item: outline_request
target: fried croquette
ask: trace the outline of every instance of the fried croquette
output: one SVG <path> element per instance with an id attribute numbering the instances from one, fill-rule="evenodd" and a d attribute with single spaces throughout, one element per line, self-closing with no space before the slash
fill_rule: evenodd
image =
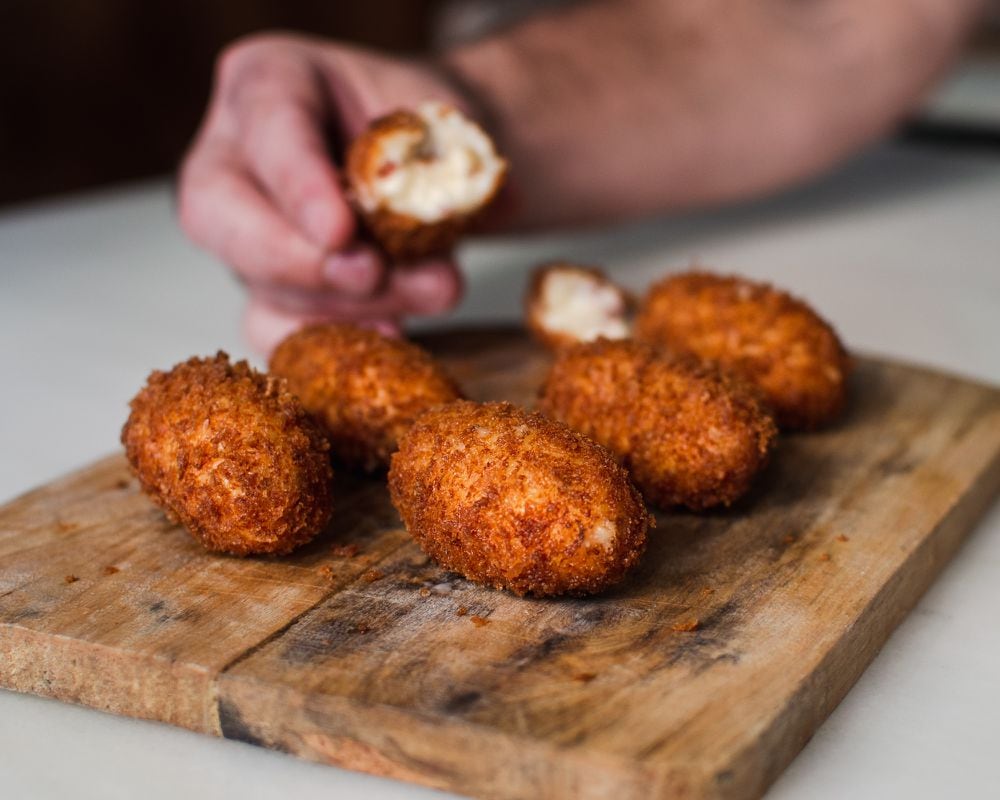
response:
<path id="1" fill-rule="evenodd" d="M 629 322 L 630 300 L 626 292 L 610 280 L 600 269 L 560 262 L 542 266 L 534 272 L 525 299 L 526 324 L 529 330 L 546 347 L 556 349 L 578 342 L 592 341 L 598 338 L 621 339 L 629 336 Z"/>
<path id="2" fill-rule="evenodd" d="M 400 110 L 377 120 L 350 145 L 346 161 L 346 173 L 360 216 L 384 250 L 395 259 L 409 260 L 447 251 L 495 196 L 503 183 L 507 169 L 506 161 L 498 155 L 491 139 L 481 128 L 453 107 L 437 102 L 424 102 L 414 111 Z"/>
<path id="3" fill-rule="evenodd" d="M 624 471 L 604 448 L 560 423 L 508 404 L 461 401 L 425 412 L 402 438 L 388 476 L 392 500 L 414 540 L 438 563 L 475 581 L 523 595 L 592 594 L 618 583 L 643 552 L 649 518 L 639 494 Z"/>
<path id="4" fill-rule="evenodd" d="M 131 413 L 120 435 L 130 464 L 144 491 L 176 522 L 183 524 L 208 550 L 238 555 L 287 553 L 312 539 L 328 522 L 332 514 L 331 472 L 327 438 L 282 381 L 255 371 L 242 361 L 232 364 L 221 350 L 214 358 L 193 358 L 166 372 L 154 371 L 131 403 Z"/>
<path id="5" fill-rule="evenodd" d="M 294 333 L 280 343 L 270 359 L 270 372 L 286 379 L 290 388 L 301 400 L 306 409 L 318 419 L 328 436 L 334 455 L 348 466 L 368 471 L 387 466 L 399 438 L 422 412 L 433 406 L 460 399 L 460 391 L 429 354 L 415 344 L 383 336 L 373 331 L 343 324 L 310 326 Z"/>
<path id="6" fill-rule="evenodd" d="M 652 346 L 630 340 L 583 343 L 560 351 L 541 389 L 539 409 L 610 449 L 621 460 L 648 501 L 662 507 L 681 505 L 696 510 L 732 503 L 746 492 L 753 478 L 766 463 L 776 437 L 776 427 L 768 409 L 752 386 L 689 357 L 672 357 Z"/>
<path id="7" fill-rule="evenodd" d="M 804 302 L 766 284 L 758 283 L 734 276 L 722 276 L 705 272 L 690 272 L 665 278 L 649 290 L 639 311 L 634 335 L 639 339 L 665 346 L 676 353 L 690 353 L 740 374 L 760 387 L 774 410 L 779 424 L 786 429 L 813 430 L 833 421 L 845 409 L 850 360 L 834 329 Z"/>

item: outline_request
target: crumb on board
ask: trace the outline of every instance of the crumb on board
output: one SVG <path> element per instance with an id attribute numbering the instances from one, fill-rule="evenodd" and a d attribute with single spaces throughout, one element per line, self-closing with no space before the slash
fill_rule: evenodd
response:
<path id="1" fill-rule="evenodd" d="M 57 530 L 61 533 L 67 533 L 75 531 L 79 527 L 77 523 L 64 521 L 59 520 L 56 525 Z"/>
<path id="2" fill-rule="evenodd" d="M 350 544 L 346 545 L 335 545 L 331 547 L 331 552 L 335 557 L 350 558 L 354 558 L 361 552 L 361 548 L 356 544 Z"/>
<path id="3" fill-rule="evenodd" d="M 589 683 L 597 677 L 596 673 L 588 672 L 582 672 L 574 675 L 573 680 L 584 683 Z"/>
<path id="4" fill-rule="evenodd" d="M 797 536 L 793 534 L 787 534 L 783 539 L 783 543 L 787 545 L 794 544 L 797 540 Z"/>
<path id="5" fill-rule="evenodd" d="M 116 481 L 115 486 L 118 490 L 125 490 L 131 487 L 130 481 L 126 479 L 122 478 Z"/>
<path id="6" fill-rule="evenodd" d="M 377 568 L 370 568 L 362 574 L 362 578 L 369 583 L 373 583 L 385 577 L 385 573 Z"/>
<path id="7" fill-rule="evenodd" d="M 473 615 L 468 619 L 477 627 L 481 627 L 489 624 L 490 620 L 486 618 L 479 615 Z"/>
<path id="8" fill-rule="evenodd" d="M 469 610 L 465 605 L 457 607 L 459 608 L 456 611 L 456 615 L 461 617 L 467 615 Z"/>
<path id="9" fill-rule="evenodd" d="M 79 580 L 78 576 L 71 574 L 69 574 L 64 577 L 64 582 L 67 584 L 71 584 Z"/>
<path id="10" fill-rule="evenodd" d="M 706 597 L 715 593 L 715 589 L 709 586 L 703 586 L 700 591 L 701 595 Z"/>
<path id="11" fill-rule="evenodd" d="M 365 623 L 358 623 L 355 627 L 355 633 L 362 634 L 368 634 L 371 630 L 371 626 Z"/>
<path id="12" fill-rule="evenodd" d="M 120 572 L 120 568 L 113 565 L 109 565 L 104 567 L 102 571 L 105 576 L 110 576 Z"/>
<path id="13" fill-rule="evenodd" d="M 840 534 L 836 537 L 836 541 L 843 543 L 850 541 L 849 537 L 844 534 Z"/>
<path id="14" fill-rule="evenodd" d="M 831 560 L 831 556 L 829 552 L 824 552 L 819 555 L 819 560 L 823 562 L 827 562 Z"/>
<path id="15" fill-rule="evenodd" d="M 675 632 L 692 632 L 698 630 L 700 627 L 700 622 L 697 618 L 693 618 L 682 621 L 672 624 L 671 629 Z"/>
<path id="16" fill-rule="evenodd" d="M 419 588 L 419 595 L 424 598 L 429 597 L 432 593 L 430 589 L 426 587 Z"/>
<path id="17" fill-rule="evenodd" d="M 328 580 L 332 580 L 335 576 L 335 572 L 330 565 L 323 565 L 318 569 L 319 574 L 324 578 Z"/>

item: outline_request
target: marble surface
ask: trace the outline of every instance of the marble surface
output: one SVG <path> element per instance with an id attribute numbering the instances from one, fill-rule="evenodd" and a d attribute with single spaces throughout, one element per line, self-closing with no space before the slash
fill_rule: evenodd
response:
<path id="1" fill-rule="evenodd" d="M 840 329 L 851 348 L 926 364 L 995 384 L 1000 378 L 1000 157 L 887 147 L 865 155 L 829 178 L 769 200 L 723 211 L 652 220 L 605 232 L 475 243 L 461 253 L 470 284 L 466 300 L 454 316 L 422 325 L 516 318 L 525 274 L 541 258 L 567 257 L 605 264 L 627 285 L 638 289 L 667 270 L 700 263 L 775 281 L 811 299 Z M 238 331 L 242 290 L 220 265 L 185 242 L 174 225 L 170 186 L 159 181 L 0 213 L 0 357 L 5 377 L 0 403 L 0 501 L 114 450 L 129 399 L 151 369 L 220 348 L 249 357 Z M 996 505 L 847 697 L 767 796 L 775 800 L 897 797 L 918 798 L 999 796 L 994 765 L 1000 728 L 1000 628 L 994 619 L 1000 600 L 1000 510 Z M 0 795 L 39 798 L 273 798 L 366 797 L 377 800 L 441 797 L 441 793 L 309 763 L 265 750 L 7 692 L 0 693 Z"/>

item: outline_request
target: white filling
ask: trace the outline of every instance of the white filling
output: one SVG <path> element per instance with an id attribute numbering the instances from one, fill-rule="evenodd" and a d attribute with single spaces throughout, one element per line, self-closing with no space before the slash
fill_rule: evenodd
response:
<path id="1" fill-rule="evenodd" d="M 590 342 L 602 336 L 610 339 L 625 339 L 629 333 L 625 315 L 625 301 L 620 290 L 592 274 L 570 268 L 562 269 L 556 268 L 547 273 L 541 285 L 539 321 L 546 330 L 553 333 L 564 334 L 579 341 Z"/>
<path id="2" fill-rule="evenodd" d="M 414 217 L 423 222 L 432 223 L 451 216 L 475 211 L 490 198 L 505 166 L 495 150 L 492 141 L 480 128 L 455 109 L 437 102 L 424 102 L 416 111 L 428 127 L 425 135 L 415 132 L 403 132 L 384 136 L 381 141 L 380 154 L 370 186 L 370 196 L 361 198 L 363 204 L 371 210 L 381 205 L 395 212 Z"/>
<path id="3" fill-rule="evenodd" d="M 609 520 L 604 520 L 600 522 L 587 534 L 586 539 L 589 544 L 597 545 L 605 549 L 610 549 L 613 545 L 616 533 L 616 528 L 613 522 Z"/>

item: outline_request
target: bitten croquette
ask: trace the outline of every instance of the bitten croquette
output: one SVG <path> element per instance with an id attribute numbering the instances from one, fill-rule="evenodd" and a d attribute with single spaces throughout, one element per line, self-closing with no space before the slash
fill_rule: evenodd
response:
<path id="1" fill-rule="evenodd" d="M 358 212 L 375 239 L 391 257 L 401 260 L 417 259 L 449 250 L 465 230 L 490 203 L 500 189 L 507 171 L 506 161 L 498 155 L 491 139 L 481 128 L 455 108 L 442 103 L 430 101 L 420 104 L 416 110 L 401 109 L 374 121 L 349 147 L 346 159 L 346 173 Z"/>
<path id="2" fill-rule="evenodd" d="M 612 282 L 601 269 L 562 262 L 557 262 L 538 267 L 532 276 L 525 299 L 525 318 L 528 329 L 540 343 L 551 349 L 556 349 L 583 341 L 592 341 L 598 338 L 619 339 L 629 337 L 631 300 L 627 292 Z"/>
<path id="3" fill-rule="evenodd" d="M 735 372 L 757 385 L 764 393 L 782 427 L 789 429 L 813 430 L 831 422 L 841 414 L 846 404 L 850 359 L 833 328 L 805 303 L 771 286 L 734 276 L 722 276 L 705 272 L 689 272 L 668 277 L 652 287 L 644 299 L 636 320 L 635 337 L 662 346 L 676 353 L 690 353 Z"/>
<path id="4" fill-rule="evenodd" d="M 348 466 L 368 471 L 387 466 L 401 436 L 421 413 L 436 405 L 460 399 L 460 391 L 429 354 L 415 344 L 387 337 L 373 331 L 343 324 L 310 326 L 292 334 L 279 344 L 270 360 L 270 372 L 286 379 L 290 388 L 301 400 L 306 409 L 318 419 L 328 436 L 334 455 Z"/>
<path id="5" fill-rule="evenodd" d="M 694 510 L 730 504 L 746 492 L 754 476 L 765 466 L 776 437 L 776 427 L 769 411 L 752 386 L 689 357 L 671 357 L 652 346 L 630 340 L 612 341 L 602 339 L 560 351 L 541 389 L 539 409 L 600 443 L 619 457 L 648 501 L 660 507 L 682 505 Z"/>
<path id="6" fill-rule="evenodd" d="M 558 422 L 505 403 L 477 403 L 462 401 L 434 409 L 422 415 L 403 437 L 388 474 L 392 501 L 413 538 L 439 564 L 472 580 L 523 595 L 592 594 L 619 582 L 641 556 L 650 520 L 640 496 L 623 469 L 605 449 Z"/>
<path id="7" fill-rule="evenodd" d="M 231 364 L 227 355 L 221 351 L 213 358 L 193 358 L 166 372 L 154 371 L 131 403 L 131 412 L 121 436 L 130 465 L 145 492 L 176 522 L 183 524 L 208 550 L 238 555 L 287 553 L 312 539 L 328 522 L 332 514 L 331 471 L 326 437 L 281 380 L 258 373 L 242 361 Z"/>

